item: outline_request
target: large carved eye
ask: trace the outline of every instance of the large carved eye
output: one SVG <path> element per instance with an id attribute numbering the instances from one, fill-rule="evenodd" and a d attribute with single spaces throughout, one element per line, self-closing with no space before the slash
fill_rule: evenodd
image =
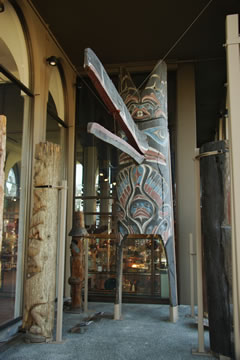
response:
<path id="1" fill-rule="evenodd" d="M 151 109 L 155 106 L 151 103 L 149 102 L 145 102 L 147 103 L 144 103 L 144 107 L 146 108 L 147 111 L 153 110 Z"/>
<path id="2" fill-rule="evenodd" d="M 127 106 L 130 113 L 133 113 L 136 107 L 136 104 L 132 103 L 129 103 Z"/>
<path id="3" fill-rule="evenodd" d="M 149 202 L 145 201 L 143 204 L 146 209 L 151 210 L 152 206 Z"/>

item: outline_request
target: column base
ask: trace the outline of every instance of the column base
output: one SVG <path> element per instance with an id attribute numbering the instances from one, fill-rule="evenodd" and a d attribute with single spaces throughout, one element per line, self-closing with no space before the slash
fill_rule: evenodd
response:
<path id="1" fill-rule="evenodd" d="M 170 306 L 169 310 L 170 312 L 170 321 L 174 323 L 178 321 L 178 306 Z"/>
<path id="2" fill-rule="evenodd" d="M 122 320 L 121 307 L 121 305 L 119 304 L 114 304 L 114 320 Z"/>

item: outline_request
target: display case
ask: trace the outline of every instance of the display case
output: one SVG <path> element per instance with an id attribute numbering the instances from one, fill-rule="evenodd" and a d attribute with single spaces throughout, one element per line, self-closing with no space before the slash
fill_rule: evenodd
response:
<path id="1" fill-rule="evenodd" d="M 138 301 L 142 300 L 147 301 L 168 302 L 169 295 L 168 278 L 168 272 L 167 261 L 164 248 L 160 239 L 127 239 L 124 246 L 123 253 L 123 299 Z M 115 239 L 97 238 L 90 239 L 88 256 L 89 264 L 89 297 L 96 300 L 105 297 L 106 300 L 114 297 L 116 285 L 116 250 Z"/>

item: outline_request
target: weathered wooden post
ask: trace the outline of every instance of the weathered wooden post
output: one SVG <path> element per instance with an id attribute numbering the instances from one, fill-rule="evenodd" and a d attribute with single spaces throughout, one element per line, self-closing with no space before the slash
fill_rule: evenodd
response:
<path id="1" fill-rule="evenodd" d="M 209 333 L 211 350 L 216 354 L 227 357 L 232 358 L 233 354 L 232 334 L 233 324 L 231 304 L 232 304 L 232 286 L 231 235 L 230 183 L 229 145 L 227 141 L 216 141 L 202 145 L 200 152 L 201 186 L 202 184 L 202 225 L 203 241 L 204 263 L 206 271 L 207 300 L 208 304 Z"/>
<path id="2" fill-rule="evenodd" d="M 83 213 L 79 211 L 80 212 L 75 212 L 74 222 L 73 227 L 69 233 L 69 236 L 72 236 L 71 249 L 71 275 L 68 281 L 71 286 L 71 299 L 72 297 L 71 306 L 69 311 L 74 312 L 82 312 L 82 290 L 84 282 L 84 238 L 88 233 L 84 226 L 84 217 Z M 89 256 L 86 253 L 85 256 Z"/>
<path id="3" fill-rule="evenodd" d="M 6 117 L 2 115 L 0 115 L 0 249 L 1 251 L 2 243 L 2 237 L 3 217 L 4 197 L 4 189 L 5 177 L 4 166 L 6 154 Z"/>
<path id="4" fill-rule="evenodd" d="M 26 339 L 30 342 L 45 342 L 52 339 L 52 335 L 54 323 L 54 302 L 56 294 L 56 255 L 58 231 L 58 193 L 59 175 L 60 149 L 59 145 L 47 142 L 36 145 L 34 174 L 33 209 L 30 227 L 29 240 L 27 252 L 27 260 L 24 299 L 24 304 L 23 327 L 27 332 Z"/>

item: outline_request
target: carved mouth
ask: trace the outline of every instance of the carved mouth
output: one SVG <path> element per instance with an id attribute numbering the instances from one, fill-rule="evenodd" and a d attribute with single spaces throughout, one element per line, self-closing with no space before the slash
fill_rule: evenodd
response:
<path id="1" fill-rule="evenodd" d="M 150 214 L 143 208 L 139 208 L 139 210 L 138 208 L 134 214 L 133 213 L 133 218 L 149 218 L 150 216 Z"/>
<path id="2" fill-rule="evenodd" d="M 144 118 L 144 120 L 148 118 L 150 118 L 150 113 L 145 109 L 147 108 L 143 108 L 141 109 L 137 108 L 133 111 L 132 116 L 135 119 L 139 119 L 143 120 Z"/>

